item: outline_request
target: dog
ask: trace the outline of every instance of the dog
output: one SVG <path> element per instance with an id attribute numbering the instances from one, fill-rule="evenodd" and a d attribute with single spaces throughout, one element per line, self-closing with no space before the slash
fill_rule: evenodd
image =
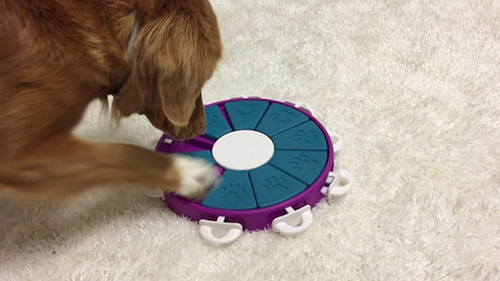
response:
<path id="1" fill-rule="evenodd" d="M 76 138 L 71 132 L 79 123 L 89 103 L 95 100 L 107 101 L 109 95 L 113 95 L 112 114 L 119 119 L 134 114 L 145 115 L 152 125 L 178 140 L 184 140 L 205 133 L 205 117 L 201 92 L 204 85 L 211 77 L 222 56 L 222 45 L 216 16 L 208 0 L 0 0 L 0 189 L 13 191 L 20 195 L 51 196 L 67 196 L 102 185 L 119 187 L 130 184 L 152 188 L 158 188 L 192 199 L 202 198 L 218 180 L 214 168 L 202 161 L 180 156 L 158 154 L 134 145 L 91 142 Z"/>

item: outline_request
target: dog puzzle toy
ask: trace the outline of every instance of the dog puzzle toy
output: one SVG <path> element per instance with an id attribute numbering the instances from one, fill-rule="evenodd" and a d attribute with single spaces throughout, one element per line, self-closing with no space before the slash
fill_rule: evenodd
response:
<path id="1" fill-rule="evenodd" d="M 194 202 L 170 193 L 162 193 L 162 197 L 170 209 L 177 214 L 199 222 L 201 236 L 208 241 L 219 244 L 231 243 L 240 236 L 244 230 L 258 230 L 270 228 L 283 235 L 296 235 L 307 229 L 314 222 L 311 208 L 324 197 L 342 196 L 350 190 L 354 179 L 349 172 L 334 165 L 334 155 L 342 149 L 343 142 L 340 136 L 327 130 L 312 114 L 310 109 L 303 105 L 254 97 L 252 98 L 239 98 L 221 101 L 205 106 L 206 122 L 206 134 L 184 142 L 173 141 L 166 133 L 162 136 L 156 147 L 156 152 L 167 153 L 178 153 L 203 159 L 215 165 L 222 177 L 218 185 L 201 201 Z"/>

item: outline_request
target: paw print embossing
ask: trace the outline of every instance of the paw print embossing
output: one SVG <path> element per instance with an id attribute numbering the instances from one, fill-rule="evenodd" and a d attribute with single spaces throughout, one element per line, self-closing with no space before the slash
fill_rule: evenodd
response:
<path id="1" fill-rule="evenodd" d="M 295 114 L 293 112 L 286 110 L 281 110 L 278 112 L 276 112 L 270 115 L 272 121 L 276 124 L 282 123 L 289 122 L 293 119 L 290 118 L 294 117 Z"/>
<path id="2" fill-rule="evenodd" d="M 236 110 L 236 113 L 244 117 L 246 116 L 250 116 L 257 112 L 257 109 L 255 105 L 253 104 L 242 104 L 238 107 L 240 108 Z"/>
<path id="3" fill-rule="evenodd" d="M 292 136 L 293 140 L 297 142 L 307 144 L 311 142 L 312 140 L 320 138 L 314 130 L 296 130 Z"/>
<path id="4" fill-rule="evenodd" d="M 216 115 L 209 113 L 207 113 L 206 120 L 206 124 L 209 126 L 215 126 L 219 121 L 219 117 Z"/>
<path id="5" fill-rule="evenodd" d="M 285 178 L 281 177 L 272 176 L 264 180 L 264 184 L 262 186 L 266 188 L 269 192 L 272 192 L 273 190 L 280 189 L 289 190 L 289 187 L 285 184 L 287 183 Z"/>
<path id="6" fill-rule="evenodd" d="M 236 199 L 240 200 L 244 193 L 246 193 L 246 188 L 237 183 L 235 184 L 230 183 L 228 184 L 220 187 L 222 188 L 223 194 L 221 197 L 221 198 L 225 198 L 230 195 L 234 196 Z"/>
<path id="7" fill-rule="evenodd" d="M 292 168 L 293 169 L 299 170 L 301 171 L 305 169 L 303 168 L 307 166 L 311 167 L 312 170 L 315 170 L 317 167 L 318 163 L 316 160 L 312 159 L 310 159 L 310 157 L 304 154 L 302 154 L 296 157 L 293 157 L 289 163 L 293 165 Z"/>

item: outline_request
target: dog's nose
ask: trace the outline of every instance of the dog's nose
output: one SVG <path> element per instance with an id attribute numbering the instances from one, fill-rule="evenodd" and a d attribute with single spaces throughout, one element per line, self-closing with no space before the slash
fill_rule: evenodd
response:
<path id="1" fill-rule="evenodd" d="M 206 128 L 207 127 L 203 126 L 199 128 L 196 132 L 197 135 L 204 135 L 206 132 Z"/>

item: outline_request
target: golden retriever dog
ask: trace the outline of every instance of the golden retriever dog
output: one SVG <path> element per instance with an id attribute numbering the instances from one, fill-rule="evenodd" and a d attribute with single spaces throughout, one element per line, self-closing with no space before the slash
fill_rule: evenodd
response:
<path id="1" fill-rule="evenodd" d="M 216 181 L 216 174 L 212 166 L 190 158 L 170 155 L 166 156 L 132 145 L 93 142 L 77 139 L 71 132 L 80 121 L 89 103 L 96 99 L 106 101 L 109 95 L 113 96 L 112 112 L 119 118 L 137 114 L 144 114 L 153 125 L 178 140 L 183 140 L 205 133 L 205 117 L 201 94 L 203 86 L 211 76 L 222 54 L 222 46 L 216 17 L 208 0 L 0 0 L 0 189 L 30 195 L 68 195 L 100 185 L 118 186 L 131 184 L 161 189 L 194 199 L 204 196 Z"/>

